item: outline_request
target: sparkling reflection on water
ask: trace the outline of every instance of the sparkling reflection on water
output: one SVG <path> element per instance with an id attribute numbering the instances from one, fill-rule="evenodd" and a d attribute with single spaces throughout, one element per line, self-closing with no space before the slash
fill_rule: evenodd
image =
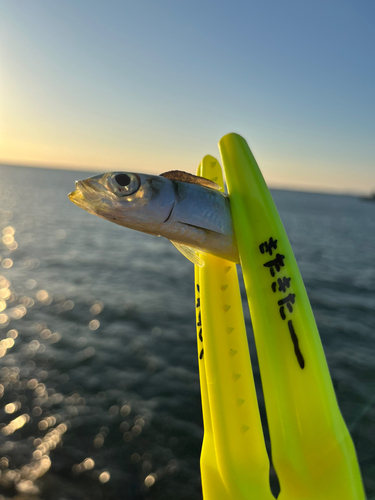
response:
<path id="1" fill-rule="evenodd" d="M 148 238 L 93 218 L 70 203 L 67 198 L 77 173 L 11 168 L 2 168 L 0 215 L 2 238 L 0 254 L 0 340 L 2 413 L 0 435 L 0 486 L 5 498 L 55 499 L 64 498 L 149 498 L 150 492 L 162 498 L 197 498 L 201 497 L 198 460 L 202 436 L 194 325 L 193 279 L 191 265 L 179 256 L 168 242 Z M 185 492 L 178 492 L 183 483 Z"/>
<path id="2" fill-rule="evenodd" d="M 142 235 L 95 218 L 72 205 L 66 197 L 76 178 L 86 174 L 0 166 L 0 380 L 1 411 L 0 428 L 0 497 L 35 500 L 90 499 L 201 499 L 199 468 L 202 427 L 196 353 L 192 266 L 165 240 Z M 340 406 L 353 434 L 369 496 L 375 495 L 375 445 L 374 290 L 375 206 L 349 197 L 280 192 L 274 194 L 307 286 L 323 341 Z M 259 371 L 255 368 L 256 379 L 259 386 Z"/>

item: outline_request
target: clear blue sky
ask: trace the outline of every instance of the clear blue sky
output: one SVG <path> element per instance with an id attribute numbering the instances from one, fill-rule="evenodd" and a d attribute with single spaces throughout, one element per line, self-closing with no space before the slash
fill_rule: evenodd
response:
<path id="1" fill-rule="evenodd" d="M 165 1 L 63 0 L 0 0 L 1 85 L 0 90 L 0 162 L 105 170 L 118 169 L 159 173 L 173 168 L 194 172 L 204 154 L 218 156 L 217 141 L 231 130 L 247 138 L 269 185 L 329 191 L 375 191 L 375 3 L 371 1 L 237 1 L 183 0 Z"/>

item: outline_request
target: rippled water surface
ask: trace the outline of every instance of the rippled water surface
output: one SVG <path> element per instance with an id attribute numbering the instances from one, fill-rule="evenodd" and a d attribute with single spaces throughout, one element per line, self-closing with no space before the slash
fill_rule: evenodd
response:
<path id="1" fill-rule="evenodd" d="M 76 178 L 89 175 L 52 170 L 0 167 L 0 375 L 0 499 L 37 500 L 177 500 L 196 500 L 201 498 L 199 456 L 203 436 L 196 348 L 193 265 L 184 259 L 168 241 L 128 230 L 97 218 L 75 207 L 67 198 Z M 353 197 L 274 191 L 273 195 L 295 252 L 309 295 L 321 335 L 341 410 L 353 436 L 368 496 L 375 499 L 375 203 L 367 203 Z M 255 365 L 256 382 L 259 386 L 259 372 Z"/>

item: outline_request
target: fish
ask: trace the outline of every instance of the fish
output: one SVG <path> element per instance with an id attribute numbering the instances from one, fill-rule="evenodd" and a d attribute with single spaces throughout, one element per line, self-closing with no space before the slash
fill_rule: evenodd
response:
<path id="1" fill-rule="evenodd" d="M 84 180 L 76 181 L 76 189 L 68 195 L 69 199 L 79 207 L 90 213 L 119 225 L 152 235 L 166 237 L 187 258 L 195 264 L 202 266 L 204 261 L 198 254 L 210 254 L 237 263 L 239 259 L 234 229 L 231 215 L 229 198 L 215 182 L 181 171 L 175 170 L 156 175 L 127 172 L 112 172 L 96 175 Z"/>

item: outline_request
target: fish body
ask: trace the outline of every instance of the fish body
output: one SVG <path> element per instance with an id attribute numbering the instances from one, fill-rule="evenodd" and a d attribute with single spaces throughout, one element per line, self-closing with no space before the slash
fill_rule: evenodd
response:
<path id="1" fill-rule="evenodd" d="M 94 176 L 85 180 L 76 182 L 76 190 L 68 195 L 71 201 L 88 212 L 120 225 L 146 233 L 167 238 L 188 258 L 196 252 L 209 253 L 234 262 L 239 260 L 228 196 L 221 192 L 215 183 L 183 172 L 173 171 L 158 176 L 126 172 L 112 172 Z"/>

